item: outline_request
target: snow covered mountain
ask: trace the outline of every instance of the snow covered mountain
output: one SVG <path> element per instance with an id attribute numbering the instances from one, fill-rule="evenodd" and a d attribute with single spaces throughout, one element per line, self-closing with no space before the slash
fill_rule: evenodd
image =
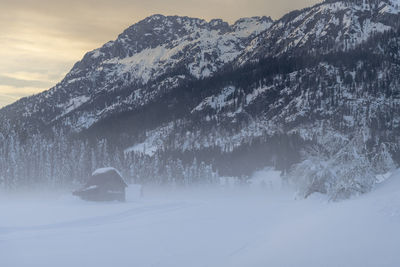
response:
<path id="1" fill-rule="evenodd" d="M 120 34 L 116 40 L 107 43 L 103 46 L 88 53 L 79 61 L 59 84 L 44 93 L 22 100 L 4 109 L 2 113 L 19 114 L 25 119 L 38 119 L 35 124 L 39 123 L 46 127 L 56 122 L 71 126 L 73 130 L 78 131 L 90 127 L 93 123 L 114 113 L 133 109 L 145 105 L 155 97 L 188 81 L 196 79 L 201 79 L 209 77 L 237 58 L 253 37 L 271 26 L 272 20 L 266 17 L 257 17 L 240 19 L 235 24 L 231 25 L 221 20 L 213 20 L 209 22 L 194 18 L 172 16 L 153 15 L 133 25 Z M 14 119 L 9 122 L 13 124 Z"/>
<path id="2" fill-rule="evenodd" d="M 400 164 L 400 11 L 399 2 L 394 0 L 344 1 L 327 1 L 299 11 L 293 11 L 275 22 L 266 16 L 241 19 L 232 25 L 220 20 L 207 21 L 185 17 L 154 15 L 129 27 L 114 41 L 88 53 L 73 68 L 59 84 L 47 91 L 21 100 L 0 110 L 0 157 L 1 183 L 10 185 L 38 181 L 26 179 L 33 173 L 41 180 L 61 179 L 64 184 L 73 179 L 81 179 L 95 168 L 106 164 L 116 166 L 132 179 L 156 182 L 188 183 L 214 179 L 216 174 L 243 177 L 264 166 L 272 166 L 288 174 L 288 179 L 297 178 L 305 196 L 315 192 L 326 193 L 337 199 L 369 191 L 375 183 L 375 175 L 389 170 Z M 336 168 L 341 164 L 355 162 L 344 168 Z"/>
<path id="3" fill-rule="evenodd" d="M 356 48 L 359 45 L 375 34 L 398 28 L 400 24 L 399 18 L 400 4 L 399 0 L 348 0 L 346 1 L 330 0 L 306 9 L 299 11 L 294 11 L 284 16 L 266 31 L 255 38 L 240 61 L 246 62 L 249 60 L 257 60 L 262 57 L 288 54 L 310 53 L 315 54 L 328 53 L 334 51 L 344 51 Z"/>

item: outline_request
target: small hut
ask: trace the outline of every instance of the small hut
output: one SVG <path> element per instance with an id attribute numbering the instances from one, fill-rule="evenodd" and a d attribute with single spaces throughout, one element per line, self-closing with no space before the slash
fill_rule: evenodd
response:
<path id="1" fill-rule="evenodd" d="M 73 194 L 85 200 L 94 201 L 111 201 L 116 200 L 121 201 L 125 201 L 125 188 L 128 186 L 124 180 L 119 172 L 115 168 L 110 167 L 98 169 L 94 171 L 88 181 L 82 189 L 73 192 Z"/>

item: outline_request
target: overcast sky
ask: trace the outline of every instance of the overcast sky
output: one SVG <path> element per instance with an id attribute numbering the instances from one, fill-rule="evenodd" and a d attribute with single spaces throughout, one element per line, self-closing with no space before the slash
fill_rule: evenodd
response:
<path id="1" fill-rule="evenodd" d="M 266 15 L 276 19 L 289 11 L 312 5 L 320 1 L 314 0 L 0 0 L 0 107 L 13 102 L 21 97 L 33 94 L 48 89 L 63 78 L 76 61 L 80 60 L 85 53 L 98 47 L 107 41 L 115 39 L 117 35 L 130 25 L 152 14 L 181 15 L 203 18 L 207 20 L 214 18 L 221 18 L 231 23 L 241 17 Z"/>

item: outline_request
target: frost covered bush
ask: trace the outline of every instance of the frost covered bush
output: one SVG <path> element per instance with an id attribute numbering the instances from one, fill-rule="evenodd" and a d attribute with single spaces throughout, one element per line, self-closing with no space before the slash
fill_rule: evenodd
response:
<path id="1" fill-rule="evenodd" d="M 394 168 L 395 165 L 387 148 L 383 144 L 379 150 L 374 152 L 372 157 L 368 152 L 361 137 L 355 137 L 339 149 L 334 151 L 321 151 L 317 147 L 307 152 L 307 156 L 304 161 L 294 166 L 287 176 L 293 182 L 298 185 L 300 195 L 306 198 L 310 195 L 317 192 L 328 195 L 331 200 L 339 200 L 348 198 L 352 196 L 368 192 L 371 190 L 376 181 L 376 174 Z"/>
<path id="2" fill-rule="evenodd" d="M 391 148 L 389 147 L 394 145 L 383 143 L 377 148 L 377 150 L 373 152 L 373 156 L 371 158 L 372 165 L 374 169 L 377 173 L 384 173 L 396 169 L 396 165 L 392 158 L 390 152 Z M 397 147 L 395 148 L 394 147 L 391 149 L 398 149 Z"/>

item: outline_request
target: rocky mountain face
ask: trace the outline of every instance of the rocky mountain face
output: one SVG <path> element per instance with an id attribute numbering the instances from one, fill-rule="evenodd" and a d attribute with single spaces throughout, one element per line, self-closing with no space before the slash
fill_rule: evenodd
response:
<path id="1" fill-rule="evenodd" d="M 185 17 L 169 17 L 154 15 L 126 29 L 116 40 L 86 54 L 59 84 L 47 91 L 21 100 L 0 110 L 0 184 L 9 187 L 39 183 L 67 184 L 74 180 L 84 179 L 96 167 L 112 165 L 122 170 L 125 176 L 134 181 L 184 184 L 215 181 L 218 176 L 236 176 L 243 180 L 254 171 L 269 166 L 282 170 L 286 179 L 299 185 L 300 193 L 306 196 L 316 192 L 329 194 L 334 200 L 369 191 L 377 181 L 376 176 L 395 168 L 400 162 L 400 14 L 400 3 L 396 0 L 350 1 L 328 1 L 300 11 L 293 11 L 275 22 L 266 17 L 242 18 L 232 25 L 220 20 L 207 21 Z"/>
<path id="2" fill-rule="evenodd" d="M 179 86 L 187 81 L 203 79 L 211 76 L 236 59 L 253 37 L 272 26 L 272 19 L 265 17 L 257 17 L 238 20 L 233 26 L 221 20 L 213 20 L 209 22 L 199 19 L 184 17 L 167 17 L 160 15 L 154 15 L 128 28 L 114 41 L 109 42 L 100 48 L 87 53 L 81 61 L 77 62 L 73 68 L 59 84 L 44 93 L 24 99 L 4 109 L 2 113 L 4 120 L 8 120 L 11 125 L 16 121 L 20 124 L 20 119 L 14 118 L 12 114 L 22 115 L 23 120 L 29 125 L 33 118 L 35 122 L 29 126 L 34 128 L 39 124 L 46 128 L 50 125 L 61 124 L 78 132 L 91 126 L 98 121 L 118 112 L 135 109 L 144 106 L 156 97 Z"/>
<path id="3" fill-rule="evenodd" d="M 276 22 L 272 27 L 255 38 L 247 49 L 241 60 L 245 63 L 249 60 L 256 61 L 261 57 L 270 56 L 276 56 L 287 54 L 295 56 L 304 53 L 318 55 L 338 51 L 345 51 L 354 49 L 359 45 L 368 40 L 374 34 L 384 32 L 394 28 L 398 28 L 400 24 L 399 17 L 399 10 L 400 2 L 397 0 L 359 0 L 337 1 L 325 1 L 322 3 L 300 11 L 294 11 L 286 15 Z"/>

